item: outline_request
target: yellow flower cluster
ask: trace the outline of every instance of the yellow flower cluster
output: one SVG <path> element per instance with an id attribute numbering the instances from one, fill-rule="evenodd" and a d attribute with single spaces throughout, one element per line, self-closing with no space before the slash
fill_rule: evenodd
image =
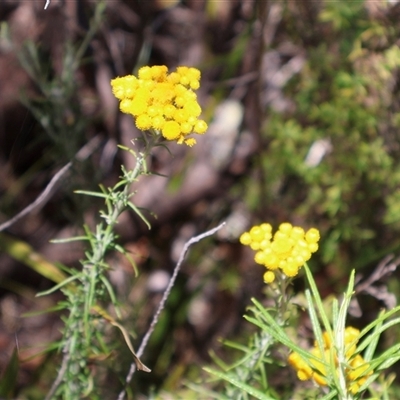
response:
<path id="1" fill-rule="evenodd" d="M 248 245 L 256 252 L 255 257 L 255 262 L 265 266 L 267 270 L 264 275 L 264 279 L 265 283 L 272 283 L 275 279 L 275 270 L 282 271 L 285 276 L 289 277 L 293 277 L 297 275 L 299 270 L 310 258 L 312 253 L 316 252 L 318 248 L 318 242 L 320 238 L 319 231 L 313 227 L 306 232 L 300 227 L 294 227 L 289 223 L 282 223 L 279 227 L 278 231 L 272 236 L 272 226 L 266 222 L 260 225 L 252 227 L 249 232 L 243 233 L 240 238 L 240 242 L 244 245 Z"/>
<path id="2" fill-rule="evenodd" d="M 327 386 L 328 368 L 332 355 L 332 344 L 329 336 L 327 332 L 323 333 L 324 350 L 322 355 L 317 342 L 311 350 L 311 354 L 318 359 L 310 358 L 311 367 L 298 353 L 293 352 L 289 355 L 288 360 L 289 364 L 297 370 L 297 375 L 300 380 L 306 380 L 313 379 L 319 386 Z M 372 371 L 366 372 L 370 366 L 363 358 L 360 354 L 355 355 L 359 334 L 359 330 L 352 327 L 347 327 L 344 333 L 344 337 L 346 364 L 344 368 L 345 372 L 346 381 L 348 385 L 348 389 L 352 394 L 356 394 L 361 386 L 365 383 L 368 377 L 372 375 Z M 338 365 L 337 358 L 333 352 L 336 367 Z"/>
<path id="3" fill-rule="evenodd" d="M 116 78 L 111 81 L 112 90 L 116 98 L 120 100 L 120 110 L 125 113 L 130 114 L 134 117 L 137 128 L 143 131 L 152 130 L 160 132 L 165 139 L 175 141 L 179 144 L 184 143 L 192 147 L 197 141 L 193 138 L 187 138 L 191 133 L 204 134 L 208 128 L 206 123 L 198 118 L 201 113 L 201 109 L 197 101 L 197 96 L 194 91 L 199 88 L 200 73 L 199 69 L 182 66 L 175 71 L 169 74 L 166 66 L 146 66 L 139 69 L 137 77 L 130 75 Z"/>

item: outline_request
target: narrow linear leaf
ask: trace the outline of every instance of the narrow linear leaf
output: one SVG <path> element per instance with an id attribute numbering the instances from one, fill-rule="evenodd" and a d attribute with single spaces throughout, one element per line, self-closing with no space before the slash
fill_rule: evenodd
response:
<path id="1" fill-rule="evenodd" d="M 118 318 L 122 318 L 121 317 L 120 311 L 117 305 L 117 300 L 113 289 L 111 284 L 110 283 L 104 275 L 102 275 L 101 274 L 100 279 L 104 285 L 110 297 L 111 301 L 114 306 L 114 308 Z"/>
<path id="2" fill-rule="evenodd" d="M 264 393 L 255 388 L 244 383 L 236 379 L 225 373 L 206 367 L 205 366 L 204 370 L 212 375 L 214 375 L 223 380 L 227 381 L 245 392 L 254 397 L 260 400 L 278 400 L 278 399 L 268 396 Z"/>
<path id="3" fill-rule="evenodd" d="M 128 260 L 134 271 L 135 275 L 135 277 L 138 277 L 139 273 L 136 263 L 127 251 L 121 246 L 117 244 L 114 246 L 117 251 L 124 255 L 127 260 Z"/>
<path id="4" fill-rule="evenodd" d="M 146 218 L 142 213 L 140 209 L 131 202 L 128 202 L 127 205 L 141 218 L 148 228 L 149 230 L 151 229 L 151 225 L 150 224 Z"/>
<path id="5" fill-rule="evenodd" d="M 399 324 L 400 324 L 400 317 L 389 321 L 382 325 L 378 328 L 371 334 L 367 336 L 365 340 L 358 346 L 358 351 L 362 351 L 365 347 L 367 347 L 370 342 L 375 339 L 376 335 L 377 336 L 379 337 L 381 333 L 385 331 L 392 326 Z M 360 336 L 363 334 L 364 330 L 363 330 L 360 335 Z M 376 322 L 375 320 L 374 325 L 376 325 L 375 322 Z"/>
<path id="6" fill-rule="evenodd" d="M 364 354 L 364 360 L 368 362 L 372 360 L 374 354 L 380 338 L 380 334 L 376 334 L 376 333 L 380 328 L 383 322 L 382 320 L 380 323 L 375 326 L 374 330 L 371 335 L 372 337 L 369 344 L 368 345 Z M 383 310 L 380 314 L 380 317 L 384 312 Z"/>
<path id="7" fill-rule="evenodd" d="M 319 292 L 312 274 L 306 262 L 304 265 L 304 270 L 305 270 L 308 283 L 309 283 L 311 292 L 314 298 L 315 303 L 319 313 L 325 329 L 328 333 L 328 334 L 332 335 L 332 330 L 330 324 L 329 319 L 325 311 Z"/>
<path id="8" fill-rule="evenodd" d="M 108 194 L 104 193 L 89 191 L 81 190 L 77 190 L 73 193 L 87 195 L 89 196 L 103 198 L 105 199 L 108 198 Z"/>
<path id="9" fill-rule="evenodd" d="M 54 239 L 50 240 L 50 243 L 60 244 L 72 242 L 79 241 L 85 241 L 89 240 L 87 236 L 78 236 L 69 238 L 61 239 Z"/>
<path id="10" fill-rule="evenodd" d="M 79 278 L 79 274 L 77 274 L 66 279 L 62 282 L 46 291 L 40 292 L 36 294 L 36 297 L 39 297 L 48 295 L 54 292 L 68 284 Z"/>
<path id="11" fill-rule="evenodd" d="M 205 399 L 226 400 L 231 400 L 231 399 L 219 393 L 208 390 L 203 386 L 196 384 L 191 383 L 187 383 L 186 386 L 194 392 L 199 393 L 197 394 L 202 395 L 205 397 L 200 397 Z"/>

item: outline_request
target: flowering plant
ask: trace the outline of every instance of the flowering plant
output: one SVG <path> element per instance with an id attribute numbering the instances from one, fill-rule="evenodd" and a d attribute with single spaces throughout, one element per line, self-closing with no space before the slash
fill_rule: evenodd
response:
<path id="1" fill-rule="evenodd" d="M 333 342 L 328 332 L 323 332 L 323 348 L 321 349 L 317 340 L 309 353 L 316 358 L 310 358 L 312 367 L 296 352 L 291 353 L 288 358 L 288 363 L 297 370 L 297 375 L 300 380 L 306 380 L 313 379 L 315 383 L 321 386 L 328 386 L 328 373 L 330 360 L 332 357 L 338 373 L 339 362 L 338 360 L 337 347 Z M 343 340 L 345 348 L 345 355 L 343 368 L 345 376 L 346 387 L 348 387 L 351 394 L 356 394 L 362 385 L 366 382 L 368 377 L 372 375 L 372 371 L 369 363 L 367 363 L 361 355 L 357 353 L 357 344 L 359 340 L 360 330 L 350 326 L 345 328 Z"/>
<path id="2" fill-rule="evenodd" d="M 221 360 L 215 358 L 216 362 L 224 367 L 225 371 L 206 367 L 206 371 L 226 382 L 225 392 L 229 398 L 247 398 L 247 394 L 259 399 L 277 399 L 281 398 L 268 382 L 265 365 L 275 362 L 282 366 L 290 366 L 295 370 L 300 381 L 312 380 L 315 388 L 306 387 L 305 399 L 316 395 L 321 399 L 357 400 L 363 398 L 368 392 L 376 398 L 387 399 L 387 391 L 392 378 L 383 376 L 382 372 L 400 359 L 400 344 L 395 344 L 380 355 L 375 355 L 378 342 L 383 332 L 400 322 L 400 317 L 394 317 L 400 310 L 400 305 L 387 312 L 382 312 L 377 318 L 362 330 L 346 325 L 351 300 L 354 293 L 355 271 L 351 273 L 347 289 L 341 300 L 334 299 L 329 314 L 321 297 L 312 273 L 306 262 L 317 249 L 320 236 L 318 230 L 314 228 L 305 231 L 300 227 L 294 227 L 289 223 L 283 223 L 273 235 L 271 224 L 264 223 L 255 226 L 240 236 L 240 242 L 255 251 L 254 259 L 256 263 L 265 267 L 264 279 L 272 306 L 267 307 L 257 300 L 252 298 L 253 305 L 245 319 L 259 328 L 252 338 L 247 347 L 227 342 L 228 345 L 244 352 L 244 356 L 231 367 L 224 366 Z M 304 270 L 308 287 L 305 291 L 305 307 L 308 312 L 315 340 L 312 348 L 307 350 L 297 344 L 298 339 L 292 329 L 296 323 L 295 316 L 299 310 L 290 284 L 302 269 Z M 287 354 L 284 358 L 277 356 L 273 349 L 280 345 L 282 354 Z"/>
<path id="3" fill-rule="evenodd" d="M 98 388 L 93 383 L 95 377 L 90 365 L 92 357 L 104 353 L 105 343 L 103 337 L 107 324 L 118 328 L 121 332 L 134 360 L 125 382 L 129 383 L 135 368 L 142 371 L 151 372 L 139 359 L 147 343 L 143 342 L 139 352 L 135 354 L 128 331 L 117 320 L 120 316 L 117 298 L 108 279 L 109 266 L 105 256 L 111 251 L 120 252 L 136 267 L 128 252 L 119 244 L 114 229 L 122 212 L 129 209 L 136 213 L 150 228 L 149 222 L 132 200 L 131 184 L 147 173 L 147 159 L 154 147 L 171 141 L 192 146 L 197 142 L 189 134 L 204 134 L 207 129 L 207 124 L 199 118 L 201 109 L 194 91 L 199 88 L 200 71 L 194 68 L 178 67 L 177 71 L 169 74 L 166 66 L 141 67 L 137 77 L 130 75 L 113 79 L 111 83 L 112 91 L 120 102 L 121 111 L 130 114 L 134 117 L 137 128 L 142 132 L 142 147 L 138 149 L 118 146 L 123 150 L 128 152 L 136 161 L 135 167 L 129 171 L 122 165 L 122 177 L 113 187 L 96 192 L 82 190 L 77 193 L 104 199 L 105 208 L 100 211 L 101 220 L 93 230 L 88 226 L 84 226 L 85 235 L 62 241 L 82 240 L 89 244 L 82 265 L 82 271 L 67 270 L 70 275 L 52 289 L 40 294 L 44 295 L 61 288 L 66 298 L 61 306 L 69 311 L 59 346 L 63 354 L 62 363 L 55 381 L 46 398 L 78 399 L 82 396 L 97 396 Z M 173 282 L 173 277 L 158 311 L 155 315 L 151 328 L 153 329 Z M 112 316 L 104 306 L 111 303 L 116 317 Z M 126 391 L 122 390 L 119 399 L 123 399 Z M 147 339 L 153 331 L 149 329 Z"/>

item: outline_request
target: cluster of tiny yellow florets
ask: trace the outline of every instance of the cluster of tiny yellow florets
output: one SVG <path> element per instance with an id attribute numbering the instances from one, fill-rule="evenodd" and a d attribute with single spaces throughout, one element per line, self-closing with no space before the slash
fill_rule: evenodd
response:
<path id="1" fill-rule="evenodd" d="M 255 257 L 255 262 L 265 266 L 267 270 L 264 275 L 264 279 L 265 283 L 270 283 L 274 281 L 276 271 L 282 271 L 285 276 L 289 277 L 293 277 L 297 275 L 300 269 L 310 258 L 312 253 L 316 252 L 318 248 L 318 242 L 320 238 L 319 231 L 313 227 L 306 232 L 300 227 L 294 227 L 289 223 L 282 223 L 279 227 L 278 231 L 272 236 L 272 226 L 267 223 L 252 227 L 249 231 L 242 234 L 239 241 L 244 245 L 248 245 L 256 252 Z"/>
<path id="2" fill-rule="evenodd" d="M 197 96 L 194 91 L 200 87 L 200 73 L 199 69 L 182 66 L 175 71 L 169 74 L 166 66 L 141 67 L 137 77 L 130 75 L 113 79 L 111 84 L 114 95 L 121 101 L 120 110 L 125 113 L 130 114 L 134 117 L 137 128 L 143 131 L 154 130 L 161 133 L 165 139 L 175 141 L 179 144 L 184 143 L 192 147 L 197 141 L 193 138 L 186 137 L 192 133 L 203 134 L 207 131 L 207 124 L 202 120 L 198 119 L 201 113 L 201 109 L 197 101 Z"/>
<path id="3" fill-rule="evenodd" d="M 316 342 L 310 353 L 318 359 L 310 358 L 309 360 L 310 364 L 305 361 L 298 353 L 294 352 L 289 355 L 288 360 L 289 364 L 297 370 L 297 375 L 300 380 L 308 380 L 313 379 L 315 383 L 321 386 L 328 386 L 328 370 L 332 356 L 337 368 L 338 362 L 334 347 L 332 355 L 332 342 L 327 332 L 323 334 L 324 347 L 322 355 L 320 348 Z M 360 354 L 355 355 L 359 334 L 359 330 L 352 327 L 346 327 L 344 334 L 344 341 L 346 362 L 344 368 L 346 381 L 348 389 L 352 394 L 356 394 L 372 373 L 372 371 L 366 372 L 370 366 L 363 358 Z"/>

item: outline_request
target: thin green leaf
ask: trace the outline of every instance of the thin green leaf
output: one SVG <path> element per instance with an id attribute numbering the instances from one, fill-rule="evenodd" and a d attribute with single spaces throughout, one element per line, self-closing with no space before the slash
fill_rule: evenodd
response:
<path id="1" fill-rule="evenodd" d="M 330 392 L 325 396 L 320 399 L 321 400 L 326 400 L 337 399 L 338 393 L 336 389 L 334 389 L 330 388 Z"/>
<path id="2" fill-rule="evenodd" d="M 260 400 L 278 400 L 274 398 L 269 396 L 264 393 L 258 390 L 253 387 L 248 385 L 225 373 L 206 367 L 205 366 L 204 370 L 209 373 L 216 376 L 221 379 L 226 381 L 237 387 L 250 395 Z"/>
<path id="3" fill-rule="evenodd" d="M 243 345 L 239 343 L 231 341 L 226 339 L 219 340 L 223 345 L 240 351 L 244 353 L 248 352 L 249 350 L 248 346 L 247 345 Z"/>
<path id="4" fill-rule="evenodd" d="M 128 152 L 135 158 L 137 158 L 137 153 L 131 148 L 118 144 L 117 147 L 123 150 Z"/>
<path id="5" fill-rule="evenodd" d="M 374 328 L 374 332 L 372 333 L 372 337 L 368 346 L 367 347 L 363 357 L 365 361 L 369 362 L 370 361 L 371 361 L 373 357 L 380 338 L 380 334 L 376 334 L 376 333 L 380 328 L 383 322 L 382 320 L 381 322 L 377 324 Z M 380 316 L 385 312 L 381 311 Z M 359 346 L 358 349 L 359 351 Z"/>
<path id="6" fill-rule="evenodd" d="M 133 269 L 135 274 L 135 275 L 133 276 L 138 277 L 139 273 L 136 262 L 133 259 L 129 253 L 121 246 L 117 244 L 114 247 L 117 251 L 124 255 L 131 265 Z"/>
<path id="7" fill-rule="evenodd" d="M 229 366 L 227 366 L 229 367 L 223 370 L 228 371 L 232 371 L 236 369 L 237 368 L 241 368 L 239 367 L 244 366 L 245 369 L 250 361 L 254 359 L 254 357 L 258 356 L 258 354 L 254 354 L 254 353 L 258 353 L 257 351 L 253 351 L 248 353 L 240 359 L 233 364 Z M 255 365 L 253 368 L 253 369 L 257 369 L 259 365 Z"/>
<path id="8" fill-rule="evenodd" d="M 362 342 L 358 347 L 358 351 L 362 351 L 363 349 L 367 347 L 372 340 L 376 340 L 376 336 L 377 337 L 379 338 L 380 334 L 385 331 L 392 326 L 396 325 L 400 323 L 400 317 L 389 321 L 384 324 L 383 324 L 369 335 Z M 367 326 L 373 325 L 373 326 L 377 325 L 382 322 L 380 321 L 377 324 L 375 320 L 372 324 L 371 324 Z M 360 335 L 361 337 L 364 331 L 364 330 L 363 330 Z M 379 317 L 380 320 L 382 317 Z"/>
<path id="9" fill-rule="evenodd" d="M 67 303 L 59 302 L 56 306 L 47 308 L 39 311 L 31 312 L 27 312 L 20 315 L 24 318 L 26 318 L 35 317 L 39 315 L 50 314 L 48 313 L 57 312 L 66 309 L 68 304 Z"/>
<path id="10" fill-rule="evenodd" d="M 168 178 L 168 175 L 163 174 L 159 173 L 153 171 L 153 172 L 150 173 L 150 175 L 159 176 L 159 177 Z"/>
<path id="11" fill-rule="evenodd" d="M 78 236 L 69 238 L 61 239 L 54 239 L 50 240 L 50 243 L 54 243 L 57 244 L 62 243 L 67 243 L 77 241 L 82 241 L 89 240 L 87 236 Z"/>
<path id="12" fill-rule="evenodd" d="M 201 398 L 207 399 L 224 400 L 232 400 L 226 396 L 210 390 L 207 390 L 204 386 L 196 384 L 190 383 L 186 383 L 185 386 L 186 386 L 193 391 L 201 395 L 204 395 L 204 397 L 198 397 Z"/>
<path id="13" fill-rule="evenodd" d="M 362 393 L 367 389 L 368 389 L 373 382 L 379 377 L 380 373 L 375 373 L 368 377 L 368 378 L 360 388 L 359 387 L 358 393 Z M 369 372 L 367 369 L 365 372 Z"/>
<path id="14" fill-rule="evenodd" d="M 89 344 L 90 338 L 87 332 L 90 332 L 89 326 L 90 320 L 89 315 L 90 317 L 90 312 L 94 304 L 95 293 L 96 285 L 97 273 L 96 268 L 93 264 L 90 268 L 89 277 L 89 282 L 88 287 L 85 288 L 86 292 L 84 307 L 84 311 L 83 318 L 86 335 L 86 339 Z"/>
<path id="15" fill-rule="evenodd" d="M 354 286 L 354 269 L 351 274 L 346 292 L 343 297 L 334 328 L 334 345 L 331 349 L 330 366 L 331 375 L 334 379 L 335 385 L 338 389 L 341 397 L 346 397 L 348 391 L 344 367 L 344 363 L 347 363 L 345 344 L 345 333 L 347 316 Z M 339 366 L 335 365 L 338 360 Z"/>
<path id="16" fill-rule="evenodd" d="M 137 206 L 135 206 L 132 202 L 128 202 L 127 205 L 129 207 L 141 218 L 148 228 L 150 231 L 151 227 L 151 226 L 147 219 L 145 217 Z"/>
<path id="17" fill-rule="evenodd" d="M 308 306 L 308 311 L 313 329 L 314 335 L 318 344 L 320 354 L 324 354 L 324 348 L 325 346 L 321 327 L 311 295 L 309 290 L 307 289 L 305 292 L 305 294 Z"/>
<path id="18" fill-rule="evenodd" d="M 332 333 L 332 329 L 330 324 L 329 319 L 325 312 L 323 304 L 317 287 L 312 274 L 306 262 L 304 265 L 304 270 L 305 270 L 308 283 L 309 283 L 310 289 L 314 298 L 314 301 L 318 310 L 319 314 L 324 326 L 325 330 L 331 336 L 329 337 L 333 337 Z"/>
<path id="19" fill-rule="evenodd" d="M 102 198 L 106 199 L 108 198 L 108 194 L 104 193 L 89 191 L 81 190 L 77 190 L 73 193 L 87 195 L 89 196 Z"/>
<path id="20" fill-rule="evenodd" d="M 376 369 L 382 370 L 387 368 L 396 362 L 400 359 L 400 344 L 395 344 L 397 345 L 392 346 L 378 357 L 372 360 L 371 361 L 371 369 L 377 370 Z"/>
<path id="21" fill-rule="evenodd" d="M 115 311 L 118 318 L 121 319 L 121 314 L 119 309 L 117 300 L 113 289 L 111 284 L 110 283 L 104 275 L 100 275 L 100 279 L 103 283 L 106 288 L 109 295 L 112 303 L 114 306 Z"/>
<path id="22" fill-rule="evenodd" d="M 378 317 L 378 318 L 373 321 L 362 330 L 360 334 L 361 337 L 367 334 L 370 330 L 374 329 L 374 327 L 390 317 L 394 314 L 400 311 L 400 306 L 398 306 L 389 311 L 385 311 L 385 309 Z"/>
<path id="23" fill-rule="evenodd" d="M 319 358 L 318 358 L 295 344 L 287 335 L 280 325 L 276 321 L 263 307 L 263 306 L 254 299 L 251 300 L 256 306 L 261 308 L 261 312 L 263 313 L 263 318 L 265 318 L 267 323 L 263 323 L 263 322 L 255 318 L 250 317 L 245 314 L 244 318 L 255 325 L 260 327 L 264 331 L 270 334 L 276 341 L 281 343 L 292 351 L 300 354 L 311 366 L 310 359 L 313 359 L 320 362 Z"/>
<path id="24" fill-rule="evenodd" d="M 54 292 L 72 282 L 80 277 L 80 274 L 79 274 L 66 278 L 66 279 L 57 285 L 46 291 L 43 291 L 36 294 L 36 297 L 39 297 L 48 295 Z"/>
<path id="25" fill-rule="evenodd" d="M 337 323 L 339 316 L 339 303 L 336 297 L 332 301 L 332 325 L 333 327 L 337 325 Z"/>
<path id="26" fill-rule="evenodd" d="M 57 342 L 46 343 L 42 344 L 47 347 L 43 349 L 43 350 L 35 352 L 35 353 L 23 359 L 23 362 L 26 362 L 34 359 L 41 355 L 47 354 L 53 351 L 57 350 L 57 351 L 62 348 L 62 341 L 55 341 Z"/>
<path id="27" fill-rule="evenodd" d="M 336 345 L 343 348 L 344 340 L 344 333 L 346 326 L 346 322 L 348 313 L 348 309 L 350 304 L 354 288 L 354 278 L 355 272 L 354 269 L 351 273 L 348 285 L 346 292 L 343 297 L 340 307 L 338 317 L 336 323 L 334 327 L 335 331 Z"/>
<path id="28" fill-rule="evenodd" d="M 221 358 L 217 356 L 213 350 L 211 350 L 210 349 L 209 354 L 213 362 L 220 368 L 225 371 L 229 370 L 230 366 L 231 365 L 226 364 Z"/>

